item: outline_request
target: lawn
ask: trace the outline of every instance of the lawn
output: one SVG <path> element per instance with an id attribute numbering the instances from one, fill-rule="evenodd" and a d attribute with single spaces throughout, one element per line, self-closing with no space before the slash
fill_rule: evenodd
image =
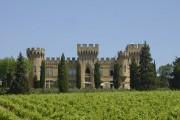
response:
<path id="1" fill-rule="evenodd" d="M 8 95 L 0 96 L 0 120 L 122 120 L 154 120 L 152 119 L 159 120 L 180 120 L 180 91 L 167 91 L 137 92 L 131 92 L 123 91 L 121 92 L 104 92 L 82 93 L 77 93 L 55 94 L 42 94 L 20 95 Z"/>

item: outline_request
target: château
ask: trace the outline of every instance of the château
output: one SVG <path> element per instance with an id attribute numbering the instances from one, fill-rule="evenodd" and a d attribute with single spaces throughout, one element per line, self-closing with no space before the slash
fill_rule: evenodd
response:
<path id="1" fill-rule="evenodd" d="M 95 87 L 94 82 L 94 66 L 97 61 L 100 65 L 101 85 L 102 88 L 109 88 L 113 87 L 113 72 L 114 64 L 118 63 L 121 67 L 120 72 L 122 82 L 120 87 L 126 89 L 130 89 L 130 70 L 129 66 L 130 66 L 132 59 L 133 61 L 134 59 L 138 66 L 139 64 L 141 48 L 145 45 L 143 44 L 128 44 L 125 50 L 121 51 L 118 52 L 116 58 L 98 58 L 99 49 L 99 45 L 97 44 L 77 44 L 77 59 L 73 58 L 68 58 L 66 59 L 66 63 L 68 75 L 68 84 L 70 88 L 75 88 L 76 86 L 76 73 L 77 63 L 80 63 L 81 71 L 81 88 L 93 88 Z M 60 58 L 49 57 L 45 58 L 45 49 L 43 48 L 27 48 L 27 55 L 28 59 L 32 61 L 33 65 L 33 77 L 37 77 L 36 78 L 38 82 L 40 79 L 41 63 L 43 59 L 45 61 L 46 71 L 45 86 L 46 88 L 50 88 L 55 87 L 57 83 L 58 71 L 58 63 L 60 62 Z"/>

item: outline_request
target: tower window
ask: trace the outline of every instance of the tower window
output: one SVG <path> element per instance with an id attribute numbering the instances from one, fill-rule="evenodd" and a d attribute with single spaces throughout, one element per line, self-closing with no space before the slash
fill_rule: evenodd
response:
<path id="1" fill-rule="evenodd" d="M 110 76 L 113 76 L 114 72 L 113 70 L 110 70 Z"/>

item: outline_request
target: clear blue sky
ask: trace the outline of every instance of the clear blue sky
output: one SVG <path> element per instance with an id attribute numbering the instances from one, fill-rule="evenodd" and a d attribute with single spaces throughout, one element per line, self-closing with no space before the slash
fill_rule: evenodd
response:
<path id="1" fill-rule="evenodd" d="M 158 66 L 163 64 L 170 63 L 174 60 L 176 56 L 180 56 L 180 0 L 0 0 L 0 58 L 11 56 L 17 56 L 20 51 L 25 55 L 25 51 L 27 47 L 42 47 L 46 49 L 46 57 L 59 57 L 63 51 L 67 57 L 76 57 L 76 43 L 96 43 L 100 44 L 100 52 L 99 57 L 113 57 L 117 55 L 117 51 L 125 48 L 128 43 L 142 43 L 145 39 L 150 45 L 153 58 L 155 59 Z"/>

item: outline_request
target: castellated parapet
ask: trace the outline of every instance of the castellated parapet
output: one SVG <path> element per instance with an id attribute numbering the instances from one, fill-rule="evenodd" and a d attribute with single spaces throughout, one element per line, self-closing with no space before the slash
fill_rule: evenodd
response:
<path id="1" fill-rule="evenodd" d="M 27 48 L 26 52 L 27 54 L 28 59 L 29 58 L 33 58 L 31 59 L 36 58 L 44 58 L 45 54 L 45 49 L 43 48 Z"/>
<path id="2" fill-rule="evenodd" d="M 99 52 L 99 45 L 97 44 L 93 45 L 95 44 L 77 44 L 77 53 L 79 58 L 82 59 L 80 58 L 88 59 L 97 57 Z"/>
<path id="3" fill-rule="evenodd" d="M 112 57 L 114 58 L 107 57 L 105 58 L 101 58 L 97 61 L 101 64 L 111 64 L 115 62 L 116 60 L 116 58 Z"/>

